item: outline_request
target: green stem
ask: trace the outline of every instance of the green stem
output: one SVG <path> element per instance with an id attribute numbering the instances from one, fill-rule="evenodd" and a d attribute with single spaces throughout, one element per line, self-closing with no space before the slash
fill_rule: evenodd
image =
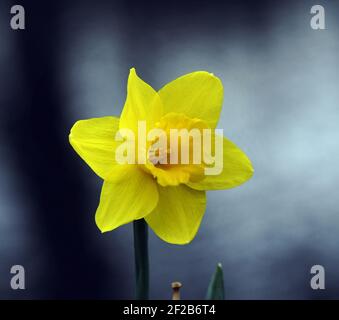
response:
<path id="1" fill-rule="evenodd" d="M 136 299 L 141 300 L 149 300 L 149 269 L 148 246 L 148 228 L 147 224 L 143 218 L 139 220 L 135 220 L 133 224 L 134 230 L 134 243 L 135 257 L 136 279 Z"/>

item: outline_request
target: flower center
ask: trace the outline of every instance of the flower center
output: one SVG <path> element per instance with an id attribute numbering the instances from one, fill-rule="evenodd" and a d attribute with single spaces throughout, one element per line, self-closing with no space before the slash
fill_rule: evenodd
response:
<path id="1" fill-rule="evenodd" d="M 168 162 L 170 158 L 170 148 L 168 147 L 169 148 L 160 147 L 158 148 L 153 144 L 149 147 L 148 152 L 148 159 L 154 166 L 158 166 L 162 164 L 160 163 L 168 163 Z"/>
<path id="2" fill-rule="evenodd" d="M 155 177 L 160 185 L 164 186 L 173 185 L 177 185 L 191 181 L 196 181 L 204 178 L 204 166 L 202 162 L 198 163 L 193 161 L 199 154 L 201 159 L 202 130 L 208 128 L 207 124 L 201 120 L 196 118 L 192 119 L 182 114 L 172 113 L 167 114 L 156 124 L 156 128 L 161 129 L 157 135 L 149 142 L 147 154 L 147 162 L 143 167 Z M 194 132 L 197 138 L 191 133 Z M 198 146 L 200 148 L 194 148 Z"/>

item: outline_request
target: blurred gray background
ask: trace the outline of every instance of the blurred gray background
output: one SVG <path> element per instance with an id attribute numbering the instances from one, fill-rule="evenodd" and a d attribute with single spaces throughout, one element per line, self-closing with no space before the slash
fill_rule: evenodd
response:
<path id="1" fill-rule="evenodd" d="M 134 268 L 132 224 L 101 236 L 93 220 L 101 188 L 101 180 L 81 161 L 68 144 L 68 132 L 74 122 L 80 119 L 120 114 L 126 95 L 126 83 L 129 69 L 134 66 L 142 78 L 157 89 L 180 75 L 198 70 L 213 72 L 223 80 L 225 94 L 224 104 L 219 126 L 226 136 L 242 148 L 252 160 L 256 172 L 251 181 L 237 189 L 209 192 L 207 210 L 197 237 L 190 245 L 174 246 L 163 242 L 150 231 L 151 299 L 168 299 L 171 294 L 170 283 L 175 280 L 183 282 L 182 299 L 202 299 L 217 262 L 224 264 L 226 299 L 339 299 L 339 202 L 338 191 L 339 169 L 339 3 L 335 1 L 187 1 L 167 3 L 99 0 L 95 1 L 22 2 L 26 10 L 26 31 L 12 31 L 9 26 L 11 1 L 1 1 L 0 10 L 0 298 L 95 298 L 132 299 L 134 290 Z M 26 291 L 11 291 L 9 269 L 12 264 L 23 264 L 26 270 Z M 310 268 L 316 264 L 324 265 L 326 272 L 326 290 L 313 291 L 310 287 Z M 310 26 L 310 8 L 315 4 L 322 4 L 326 11 L 326 30 L 313 30 Z"/>

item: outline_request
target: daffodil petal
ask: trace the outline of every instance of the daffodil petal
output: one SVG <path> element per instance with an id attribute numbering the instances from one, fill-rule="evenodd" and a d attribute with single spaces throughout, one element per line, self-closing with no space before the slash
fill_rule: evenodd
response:
<path id="1" fill-rule="evenodd" d="M 210 73 L 202 71 L 198 71 L 180 77 L 164 86 L 159 92 L 163 105 L 164 114 L 171 112 L 183 113 L 190 118 L 198 118 L 204 120 L 211 128 L 215 128 L 217 124 L 222 106 L 223 96 L 223 87 L 219 78 Z"/>
<path id="2" fill-rule="evenodd" d="M 137 132 L 138 121 L 146 121 L 147 128 L 152 128 L 157 120 L 161 118 L 162 112 L 162 104 L 159 96 L 157 92 L 149 85 L 137 76 L 136 72 L 134 68 L 132 68 L 129 75 L 127 89 L 127 96 L 125 104 L 123 110 L 121 114 L 120 123 L 120 128 L 126 129 L 127 128 L 131 129 Z"/>
<path id="3" fill-rule="evenodd" d="M 121 143 L 116 141 L 115 140 L 115 135 L 119 128 L 119 119 L 115 117 L 103 117 L 101 118 L 95 118 L 77 121 L 72 128 L 69 137 L 70 144 L 79 155 L 92 169 L 100 178 L 107 180 L 114 180 L 118 169 L 115 157 L 115 149 Z"/>
<path id="4" fill-rule="evenodd" d="M 210 190 L 227 189 L 239 186 L 251 178 L 253 174 L 254 170 L 250 160 L 245 153 L 232 142 L 226 138 L 223 138 L 223 165 L 222 172 L 218 175 L 207 175 L 204 179 L 194 182 L 188 182 L 187 185 L 192 188 L 198 190 Z"/>
<path id="5" fill-rule="evenodd" d="M 196 191 L 184 185 L 178 185 L 180 186 L 166 187 L 158 186 L 159 196 L 159 201 L 156 207 L 145 219 L 154 232 L 164 241 L 175 244 L 187 244 L 194 238 L 199 228 L 206 206 L 206 195 L 204 191 Z"/>
<path id="6" fill-rule="evenodd" d="M 158 193 L 156 184 L 153 178 L 138 167 L 130 165 L 126 169 L 123 179 L 116 183 L 112 183 L 105 181 L 102 188 L 99 205 L 96 212 L 95 218 L 98 228 L 103 232 L 110 231 L 122 225 L 144 217 L 150 213 L 155 207 L 158 201 Z"/>

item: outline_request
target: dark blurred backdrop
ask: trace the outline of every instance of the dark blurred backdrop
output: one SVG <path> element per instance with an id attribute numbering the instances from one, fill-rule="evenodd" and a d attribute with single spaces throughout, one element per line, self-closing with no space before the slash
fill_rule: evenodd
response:
<path id="1" fill-rule="evenodd" d="M 284 299 L 339 298 L 339 199 L 338 195 L 339 163 L 339 5 L 338 1 L 198 1 L 125 1 L 121 0 L 71 1 L 13 1 L 1 0 L 0 8 L 0 298 L 134 298 L 134 267 L 131 224 L 102 235 L 95 225 L 94 217 L 102 182 L 78 157 L 68 143 L 68 131 L 76 120 L 107 115 L 119 115 L 124 102 L 129 68 L 135 67 L 141 77 L 156 88 L 183 74 L 197 70 L 208 70 L 222 78 L 225 94 L 224 105 L 219 127 L 251 157 L 256 171 L 254 178 L 247 184 L 236 189 L 209 193 L 207 211 L 196 239 L 188 246 L 175 246 L 164 243 L 151 232 L 150 239 L 151 277 L 151 298 L 166 299 L 170 297 L 170 281 L 177 280 L 183 282 L 182 297 L 188 299 L 204 298 L 209 279 L 218 261 L 222 262 L 225 270 L 226 298 L 231 299 Z M 317 263 L 326 268 L 326 290 L 313 291 L 310 287 L 310 267 Z M 15 4 L 22 4 L 26 11 L 26 30 L 15 31 L 10 28 L 10 7 Z M 15 264 L 22 264 L 26 270 L 26 290 L 11 290 L 9 268 Z M 324 5 L 326 12 L 326 30 L 313 30 L 310 26 L 310 7 L 315 4 Z"/>

